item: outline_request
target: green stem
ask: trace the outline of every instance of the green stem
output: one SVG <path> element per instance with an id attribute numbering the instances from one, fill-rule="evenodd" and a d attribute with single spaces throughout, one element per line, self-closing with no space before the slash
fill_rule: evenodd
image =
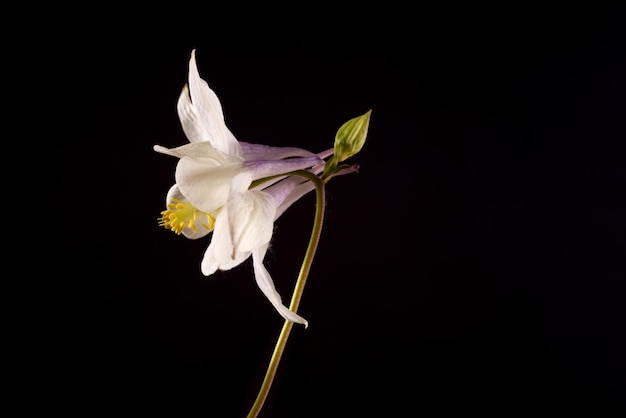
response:
<path id="1" fill-rule="evenodd" d="M 307 249 L 294 289 L 289 309 L 296 313 L 298 308 L 317 247 L 320 239 L 324 215 L 325 203 L 325 192 L 324 181 L 317 176 L 307 171 L 297 171 L 291 174 L 304 176 L 315 185 L 316 193 L 316 210 L 314 223 L 311 235 Z M 293 326 L 293 322 L 289 321 L 285 321 L 277 341 L 262 384 L 256 399 L 247 417 L 252 418 L 257 417 L 267 397 L 272 384 L 285 347 L 289 336 Z"/>

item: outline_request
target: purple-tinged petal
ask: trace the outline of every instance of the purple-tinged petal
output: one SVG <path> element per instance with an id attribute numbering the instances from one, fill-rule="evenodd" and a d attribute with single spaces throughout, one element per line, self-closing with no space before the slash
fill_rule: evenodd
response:
<path id="1" fill-rule="evenodd" d="M 330 156 L 334 154 L 334 148 L 330 148 L 317 154 L 320 158 L 325 159 Z"/>
<path id="2" fill-rule="evenodd" d="M 251 173 L 253 180 L 269 177 L 277 175 L 286 174 L 293 171 L 307 169 L 324 161 L 315 155 L 314 157 L 300 158 L 292 158 L 284 160 L 272 161 L 265 160 L 259 161 L 247 161 L 244 163 L 245 169 Z"/>
<path id="3" fill-rule="evenodd" d="M 295 175 L 291 175 L 286 178 L 284 177 L 278 182 L 267 187 L 262 189 L 263 191 L 270 194 L 274 200 L 277 206 L 291 193 L 291 191 L 299 185 L 306 181 L 305 177 Z M 265 184 L 264 182 L 261 186 Z"/>
<path id="4" fill-rule="evenodd" d="M 194 142 L 170 149 L 159 145 L 153 147 L 155 151 L 179 158 L 188 157 L 196 157 L 214 160 L 210 162 L 206 161 L 209 165 L 215 166 L 239 161 L 243 161 L 240 157 L 225 155 L 214 147 L 208 142 Z"/>
<path id="5" fill-rule="evenodd" d="M 255 144 L 244 142 L 240 142 L 242 155 L 246 161 L 263 160 L 278 160 L 290 157 L 311 157 L 317 154 L 304 149 L 293 147 L 275 147 L 259 144 Z"/>
<path id="6" fill-rule="evenodd" d="M 306 181 L 296 187 L 286 196 L 279 202 L 276 210 L 275 219 L 277 219 L 293 204 L 305 195 L 315 189 L 315 185 L 310 181 Z"/>

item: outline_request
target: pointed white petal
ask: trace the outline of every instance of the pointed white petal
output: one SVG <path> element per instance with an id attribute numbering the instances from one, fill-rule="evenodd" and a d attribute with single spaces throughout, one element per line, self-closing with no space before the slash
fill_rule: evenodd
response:
<path id="1" fill-rule="evenodd" d="M 155 151 L 179 158 L 188 157 L 198 157 L 215 160 L 209 164 L 214 166 L 231 162 L 244 161 L 239 157 L 235 156 L 225 155 L 214 147 L 208 142 L 194 142 L 170 149 L 159 145 L 153 147 Z"/>
<path id="2" fill-rule="evenodd" d="M 236 176 L 233 180 L 227 205 L 229 217 L 232 243 L 235 252 L 246 252 L 268 243 L 271 239 L 273 231 L 273 222 L 276 210 L 276 204 L 271 195 L 262 191 L 248 190 L 252 180 L 249 173 L 243 173 Z"/>
<path id="3" fill-rule="evenodd" d="M 306 320 L 282 304 L 282 300 L 275 287 L 272 279 L 269 273 L 263 264 L 263 260 L 268 247 L 266 245 L 256 249 L 252 253 L 253 263 L 257 285 L 272 304 L 281 316 L 287 320 L 297 323 L 304 324 L 306 328 L 309 324 Z"/>
<path id="4" fill-rule="evenodd" d="M 189 80 L 188 80 L 191 102 L 196 109 L 201 123 L 208 135 L 208 139 L 215 148 L 227 154 L 234 155 L 240 155 L 241 151 L 238 142 L 229 133 L 225 123 L 221 104 L 217 96 L 204 80 L 201 79 L 197 68 L 195 56 L 195 50 L 192 50 L 189 66 Z"/>
<path id="5" fill-rule="evenodd" d="M 315 154 L 304 149 L 292 147 L 275 147 L 259 144 L 255 144 L 244 142 L 240 142 L 242 154 L 245 160 L 278 160 L 290 157 L 310 157 L 315 155 Z"/>
<path id="6" fill-rule="evenodd" d="M 210 139 L 209 135 L 204 126 L 195 106 L 192 105 L 188 86 L 186 83 L 179 97 L 177 104 L 177 109 L 182 128 L 185 134 L 190 142 L 196 142 L 209 141 Z"/>
<path id="7" fill-rule="evenodd" d="M 230 184 L 235 175 L 243 171 L 243 163 L 231 163 L 223 165 L 215 166 L 211 164 L 212 160 L 207 158 L 202 158 L 182 157 L 178 163 L 175 174 L 176 182 L 182 193 L 195 207 L 204 212 L 212 213 L 225 204 L 228 198 L 230 188 Z"/>
<path id="8" fill-rule="evenodd" d="M 177 155 L 173 151 L 165 147 L 158 145 L 154 145 L 153 147 L 154 151 L 164 154 L 173 156 L 179 158 L 181 157 Z"/>

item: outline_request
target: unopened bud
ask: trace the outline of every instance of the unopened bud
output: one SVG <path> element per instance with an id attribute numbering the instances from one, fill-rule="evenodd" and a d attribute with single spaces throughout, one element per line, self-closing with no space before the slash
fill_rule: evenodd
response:
<path id="1" fill-rule="evenodd" d="M 361 150 L 365 142 L 368 131 L 371 109 L 363 115 L 352 119 L 343 124 L 339 129 L 336 134 L 334 146 L 334 154 L 337 162 L 341 162 L 354 155 Z"/>

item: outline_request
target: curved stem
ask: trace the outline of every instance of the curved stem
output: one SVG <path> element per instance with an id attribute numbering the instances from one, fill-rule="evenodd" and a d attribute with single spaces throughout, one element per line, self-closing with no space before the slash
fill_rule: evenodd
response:
<path id="1" fill-rule="evenodd" d="M 316 210 L 314 223 L 312 232 L 302 265 L 295 285 L 289 309 L 296 313 L 298 308 L 317 247 L 320 239 L 325 207 L 325 191 L 324 182 L 317 176 L 307 171 L 297 171 L 290 174 L 300 175 L 305 177 L 309 180 L 314 183 L 316 192 Z M 247 417 L 252 418 L 257 417 L 267 397 L 272 384 L 285 347 L 294 322 L 289 321 L 285 321 L 277 341 L 262 384 L 256 399 Z"/>

